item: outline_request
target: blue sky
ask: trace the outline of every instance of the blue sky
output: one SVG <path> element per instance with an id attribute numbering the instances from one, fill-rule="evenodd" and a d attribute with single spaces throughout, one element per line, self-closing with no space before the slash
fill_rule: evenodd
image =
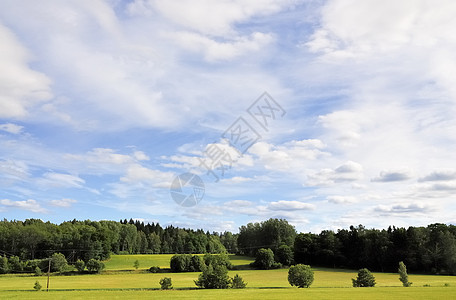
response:
<path id="1" fill-rule="evenodd" d="M 39 218 L 56 222 L 73 219 L 135 219 L 187 227 L 236 232 L 240 225 L 274 217 L 287 219 L 301 232 L 343 228 L 359 224 L 371 227 L 426 225 L 434 222 L 455 223 L 456 159 L 456 89 L 454 83 L 456 72 L 456 4 L 452 1 L 374 1 L 370 0 L 318 1 L 281 0 L 231 1 L 190 0 L 74 1 L 0 1 L 0 212 L 4 219 Z M 175 177 L 187 171 L 199 175 L 205 184 L 204 198 L 195 207 L 182 207 L 172 200 L 169 189 Z M 262 137 L 240 156 L 224 134 L 240 116 Z M 266 91 L 286 113 L 270 119 L 266 131 L 246 111 Z M 220 149 L 234 161 L 217 183 L 202 165 L 200 159 L 207 159 L 210 149 Z"/>

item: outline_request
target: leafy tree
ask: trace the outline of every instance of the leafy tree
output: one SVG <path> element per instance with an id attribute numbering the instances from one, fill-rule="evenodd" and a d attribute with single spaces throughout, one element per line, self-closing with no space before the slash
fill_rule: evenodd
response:
<path id="1" fill-rule="evenodd" d="M 11 256 L 8 261 L 8 266 L 9 264 L 10 271 L 15 272 L 22 272 L 23 270 L 24 265 L 23 264 L 18 256 Z"/>
<path id="2" fill-rule="evenodd" d="M 9 267 L 8 258 L 5 256 L 4 256 L 0 258 L 0 274 L 5 274 L 9 272 Z"/>
<path id="3" fill-rule="evenodd" d="M 265 270 L 270 269 L 273 267 L 274 263 L 274 254 L 272 250 L 268 248 L 269 249 L 267 249 L 262 248 L 258 250 L 255 261 L 254 260 L 253 266 L 259 269 L 263 269 Z"/>
<path id="4" fill-rule="evenodd" d="M 84 272 L 85 266 L 85 265 L 84 261 L 83 261 L 79 259 L 79 261 L 78 259 L 75 263 L 75 267 L 77 270 L 77 271 L 81 273 Z"/>
<path id="5" fill-rule="evenodd" d="M 400 264 L 399 265 L 398 272 L 400 276 L 399 279 L 402 283 L 404 287 L 410 287 L 412 284 L 413 283 L 408 281 L 408 277 L 407 270 L 405 265 L 402 261 L 398 263 Z"/>
<path id="6" fill-rule="evenodd" d="M 63 272 L 67 269 L 68 265 L 67 261 L 65 257 L 62 253 L 54 253 L 51 257 L 51 271 L 55 272 L 59 272 L 61 273 Z"/>
<path id="7" fill-rule="evenodd" d="M 190 268 L 191 263 L 192 255 L 188 254 L 176 254 L 171 258 L 170 263 L 170 268 L 172 272 L 188 272 Z"/>
<path id="8" fill-rule="evenodd" d="M 105 267 L 105 265 L 101 262 L 98 260 L 94 259 L 90 259 L 87 263 L 86 265 L 87 269 L 89 272 L 100 273 Z"/>
<path id="9" fill-rule="evenodd" d="M 161 288 L 162 290 L 166 290 L 171 289 L 173 288 L 172 283 L 172 282 L 171 278 L 167 277 L 163 277 L 165 278 L 160 279 L 159 284 L 160 282 Z"/>
<path id="10" fill-rule="evenodd" d="M 36 281 L 33 288 L 37 291 L 40 291 L 42 287 L 40 283 L 38 282 L 40 281 Z"/>
<path id="11" fill-rule="evenodd" d="M 242 278 L 242 277 L 237 274 L 231 279 L 231 288 L 237 289 L 241 289 L 246 287 L 247 283 L 244 282 Z"/>
<path id="12" fill-rule="evenodd" d="M 375 277 L 373 275 L 367 268 L 363 268 L 358 271 L 358 276 L 356 280 L 354 279 L 352 279 L 353 288 L 354 287 L 374 287 L 376 283 L 375 281 Z"/>
<path id="13" fill-rule="evenodd" d="M 37 266 L 35 269 L 35 276 L 41 276 L 42 274 L 42 270 Z"/>
<path id="14" fill-rule="evenodd" d="M 210 254 L 208 253 L 204 255 L 203 259 L 206 266 L 213 265 L 213 266 L 218 265 L 223 265 L 228 269 L 232 269 L 232 265 L 228 256 L 226 253 L 222 253 L 217 255 Z"/>
<path id="15" fill-rule="evenodd" d="M 203 272 L 199 275 L 198 280 L 194 281 L 197 286 L 201 288 L 214 289 L 225 289 L 229 287 L 230 283 L 230 279 L 228 275 L 228 270 L 225 266 L 221 265 L 216 265 L 214 266 L 210 265 L 204 268 Z"/>
<path id="16" fill-rule="evenodd" d="M 284 265 L 286 265 L 288 266 L 292 264 L 293 260 L 293 252 L 289 246 L 287 245 L 281 245 L 278 249 L 276 253 L 277 259 L 278 262 Z"/>
<path id="17" fill-rule="evenodd" d="M 200 256 L 196 255 L 193 255 L 190 261 L 189 271 L 192 272 L 197 272 L 201 271 L 202 265 L 204 264 L 203 260 Z"/>
<path id="18" fill-rule="evenodd" d="M 299 263 L 310 264 L 312 261 L 312 255 L 315 251 L 314 250 L 314 238 L 312 234 L 310 233 L 301 233 L 296 236 L 294 244 L 294 258 L 295 262 Z"/>
<path id="19" fill-rule="evenodd" d="M 314 277 L 314 273 L 310 266 L 309 265 L 297 264 L 299 265 L 291 266 L 288 273 L 288 280 L 291 286 L 296 286 L 299 288 L 308 288 L 313 283 Z"/>
<path id="20" fill-rule="evenodd" d="M 139 261 L 137 260 L 136 259 L 133 265 L 135 269 L 138 269 L 140 265 Z"/>

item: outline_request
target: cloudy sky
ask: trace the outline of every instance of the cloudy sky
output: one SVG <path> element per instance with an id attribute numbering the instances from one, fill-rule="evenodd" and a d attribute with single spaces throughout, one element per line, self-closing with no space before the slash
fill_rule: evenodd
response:
<path id="1" fill-rule="evenodd" d="M 343 228 L 359 224 L 371 227 L 425 225 L 435 222 L 456 223 L 455 197 L 456 187 L 456 45 L 456 3 L 452 1 L 402 0 L 327 0 L 170 0 L 40 1 L 2 0 L 0 6 L 0 216 L 9 219 L 39 218 L 57 223 L 72 219 L 138 219 L 195 228 L 236 231 L 240 225 L 273 217 L 286 218 L 301 232 Z M 204 197 L 196 206 L 181 207 L 171 198 L 170 187 L 176 176 L 187 172 L 199 175 L 205 186 Z M 239 155 L 234 133 L 240 128 L 255 136 L 238 139 L 253 144 Z"/>

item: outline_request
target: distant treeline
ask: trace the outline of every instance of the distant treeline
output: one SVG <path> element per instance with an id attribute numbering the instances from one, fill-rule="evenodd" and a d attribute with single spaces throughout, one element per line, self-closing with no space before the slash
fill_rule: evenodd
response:
<path id="1" fill-rule="evenodd" d="M 219 253 L 227 251 L 221 241 L 228 245 L 236 243 L 235 237 L 230 233 L 221 234 L 205 232 L 201 230 L 184 229 L 171 226 L 164 228 L 157 223 L 148 224 L 130 219 L 130 221 L 124 220 L 119 222 L 113 221 L 80 221 L 74 220 L 57 225 L 49 222 L 44 222 L 38 219 L 28 219 L 24 221 L 0 221 L 0 255 L 13 256 L 18 256 L 23 260 L 45 258 L 55 253 L 63 253 L 69 262 L 73 262 L 79 259 L 87 261 L 93 258 L 103 260 L 109 258 L 110 253 L 120 254 L 153 253 Z"/>
<path id="2" fill-rule="evenodd" d="M 270 248 L 276 255 L 280 245 L 288 245 L 293 253 L 294 262 L 318 266 L 356 269 L 365 268 L 376 271 L 396 272 L 399 261 L 403 261 L 411 272 L 418 272 L 448 274 L 456 275 L 456 225 L 434 224 L 424 227 L 399 228 L 392 226 L 385 230 L 367 229 L 361 225 L 337 231 L 324 230 L 320 234 L 306 233 L 297 234 L 293 227 L 284 220 L 271 219 L 260 223 L 250 223 L 245 226 L 241 226 L 238 238 L 238 245 L 240 252 L 249 255 L 254 255 L 259 248 Z"/>
<path id="3" fill-rule="evenodd" d="M 403 261 L 411 272 L 419 272 L 449 274 L 456 274 L 456 225 L 434 224 L 424 227 L 397 228 L 393 226 L 383 230 L 367 229 L 361 225 L 340 230 L 336 232 L 325 230 L 318 234 L 310 233 L 297 233 L 294 227 L 282 219 L 272 219 L 259 223 L 251 223 L 240 227 L 239 234 L 210 232 L 201 230 L 185 229 L 169 226 L 164 228 L 157 223 L 147 224 L 136 220 L 106 221 L 69 221 L 58 225 L 36 219 L 28 219 L 24 221 L 0 221 L 0 256 L 18 256 L 23 260 L 46 258 L 55 253 L 62 252 L 70 263 L 80 259 L 87 261 L 92 258 L 104 260 L 112 253 L 118 254 L 153 253 L 219 253 L 228 252 L 254 256 L 260 248 L 269 248 L 277 255 L 279 248 L 289 247 L 294 262 L 327 267 L 339 267 L 355 269 L 366 268 L 376 271 L 397 271 L 398 262 Z"/>

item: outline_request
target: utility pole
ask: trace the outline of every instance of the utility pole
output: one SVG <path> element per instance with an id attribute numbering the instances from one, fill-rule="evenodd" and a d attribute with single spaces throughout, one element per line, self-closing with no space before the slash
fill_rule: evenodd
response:
<path id="1" fill-rule="evenodd" d="M 49 258 L 48 270 L 47 285 L 47 293 L 49 290 L 49 286 L 50 274 L 51 258 Z"/>

